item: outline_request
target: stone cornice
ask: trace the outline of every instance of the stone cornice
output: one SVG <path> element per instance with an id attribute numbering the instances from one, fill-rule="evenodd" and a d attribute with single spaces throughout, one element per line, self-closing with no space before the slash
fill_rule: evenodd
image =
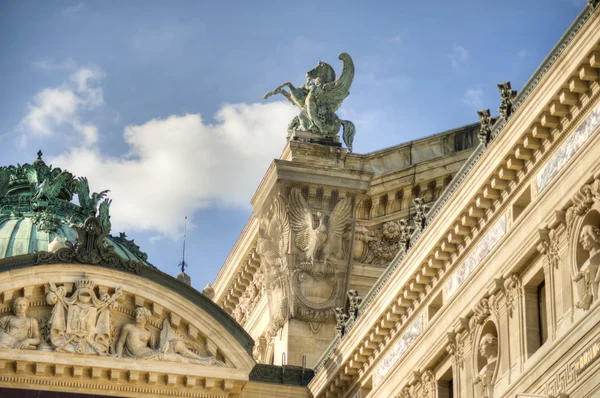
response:
<path id="1" fill-rule="evenodd" d="M 536 161 L 534 155 L 539 148 L 546 152 L 564 132 L 560 125 L 561 117 L 569 113 L 568 108 L 578 102 L 562 101 L 557 88 L 566 86 L 575 87 L 575 93 L 580 80 L 587 80 L 586 69 L 580 65 L 588 62 L 588 56 L 597 44 L 597 35 L 591 22 L 581 29 L 592 13 L 586 8 L 523 91 L 528 94 L 517 98 L 518 109 L 495 140 L 484 153 L 481 147 L 474 153 L 455 186 L 449 187 L 430 217 L 430 226 L 425 229 L 436 233 L 425 233 L 422 237 L 414 236 L 416 243 L 406 258 L 398 257 L 368 295 L 361 309 L 365 313 L 358 321 L 362 328 L 352 328 L 340 345 L 339 338 L 334 340 L 316 368 L 318 372 L 335 349 L 339 346 L 336 362 L 325 363 L 327 381 L 318 373 L 310 388 L 316 396 L 323 393 L 329 383 L 341 380 L 339 375 L 353 377 L 364 365 L 370 366 L 369 356 L 360 355 L 360 349 L 378 336 L 385 337 L 399 320 L 406 320 L 405 315 L 420 302 L 421 292 L 426 292 L 431 277 L 426 274 L 433 268 L 435 278 L 436 269 L 456 264 L 456 251 L 463 253 L 490 220 L 495 208 L 505 202 L 509 195 L 504 188 L 520 173 L 529 173 L 531 166 L 525 167 L 531 161 Z M 576 34 L 580 34 L 579 40 L 563 55 L 563 51 Z M 434 217 L 451 194 L 453 199 L 438 217 Z M 580 71 L 574 85 L 570 84 L 572 71 Z M 398 267 L 400 261 L 411 265 L 409 270 Z M 465 177 L 476 161 L 478 165 L 485 164 L 489 167 L 476 167 Z M 365 311 L 368 307 L 381 309 L 381 311 Z M 563 121 L 570 126 L 579 120 Z M 549 86 L 555 90 L 542 89 Z M 554 141 L 545 140 L 550 136 Z"/>
<path id="2" fill-rule="evenodd" d="M 213 287 L 215 290 L 214 302 L 221 302 L 233 282 L 233 278 L 242 268 L 245 260 L 252 250 L 256 239 L 256 234 L 258 230 L 258 221 L 254 212 L 249 218 L 233 247 L 220 270 L 213 283 Z"/>
<path id="3" fill-rule="evenodd" d="M 154 363 L 150 361 L 143 361 L 143 366 L 138 362 L 132 366 L 131 360 L 111 357 L 95 357 L 93 362 L 86 356 L 74 354 L 17 350 L 0 353 L 0 384 L 14 387 L 31 385 L 44 386 L 51 390 L 72 391 L 76 390 L 88 393 L 100 393 L 107 392 L 111 395 L 121 393 L 134 396 L 138 394 L 157 396 L 170 396 L 174 395 L 195 398 L 228 396 L 231 391 L 240 391 L 248 380 L 247 369 L 228 369 L 226 373 L 220 368 L 213 368 L 195 365 L 181 364 L 175 367 L 168 363 Z"/>
<path id="4" fill-rule="evenodd" d="M 279 366 L 273 365 L 257 364 L 252 370 L 249 376 L 250 381 L 254 381 L 267 383 L 300 386 L 307 386 L 314 375 L 314 370 L 305 368 L 298 366 Z"/>

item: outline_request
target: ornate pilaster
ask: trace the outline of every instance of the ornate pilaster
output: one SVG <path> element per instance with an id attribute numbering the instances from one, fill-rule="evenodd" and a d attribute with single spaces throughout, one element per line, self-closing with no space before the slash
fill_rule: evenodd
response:
<path id="1" fill-rule="evenodd" d="M 559 235 L 555 229 L 549 231 L 545 230 L 540 230 L 540 236 L 541 240 L 538 246 L 538 251 L 545 256 L 543 266 L 545 283 L 547 291 L 546 298 L 546 305 L 548 324 L 550 333 L 549 334 L 552 341 L 556 339 L 557 316 L 556 303 L 557 291 L 556 287 L 557 283 L 557 278 L 556 271 L 560 263 L 560 254 Z"/>
<path id="2" fill-rule="evenodd" d="M 519 302 L 522 298 L 523 294 L 521 278 L 516 274 L 511 274 L 506 278 L 504 282 L 506 300 L 507 314 L 512 318 L 515 311 L 515 307 Z"/>
<path id="3" fill-rule="evenodd" d="M 464 341 L 462 336 L 453 333 L 449 333 L 448 338 L 449 342 L 446 347 L 446 351 L 448 352 L 452 359 L 452 372 L 454 381 L 453 386 L 454 390 L 453 393 L 456 397 L 460 396 L 461 390 L 461 380 L 463 375 L 464 369 Z"/>
<path id="4" fill-rule="evenodd" d="M 437 382 L 434 374 L 432 370 L 428 369 L 429 370 L 425 370 L 421 376 L 422 391 L 421 398 L 437 398 Z"/>

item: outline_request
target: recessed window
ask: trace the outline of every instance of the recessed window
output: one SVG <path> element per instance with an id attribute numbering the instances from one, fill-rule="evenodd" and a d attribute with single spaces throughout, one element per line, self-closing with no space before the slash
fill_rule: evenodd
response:
<path id="1" fill-rule="evenodd" d="M 547 312 L 547 300 L 543 270 L 540 270 L 529 282 L 524 288 L 525 312 L 525 333 L 527 356 L 529 357 L 533 354 L 547 341 L 548 335 Z"/>
<path id="2" fill-rule="evenodd" d="M 542 281 L 540 285 L 537 288 L 538 310 L 539 315 L 538 319 L 539 323 L 539 331 L 540 346 L 546 342 L 548 337 L 547 316 L 546 292 L 545 285 L 545 281 Z"/>
<path id="3" fill-rule="evenodd" d="M 442 292 L 440 291 L 431 302 L 428 307 L 428 320 L 431 320 L 443 306 L 443 301 Z"/>
<path id="4" fill-rule="evenodd" d="M 531 190 L 529 185 L 514 203 L 512 207 L 513 221 L 514 221 L 518 218 L 531 202 Z"/>
<path id="5" fill-rule="evenodd" d="M 438 381 L 438 388 L 436 397 L 440 398 L 454 398 L 454 386 L 452 368 L 449 368 L 444 374 Z"/>

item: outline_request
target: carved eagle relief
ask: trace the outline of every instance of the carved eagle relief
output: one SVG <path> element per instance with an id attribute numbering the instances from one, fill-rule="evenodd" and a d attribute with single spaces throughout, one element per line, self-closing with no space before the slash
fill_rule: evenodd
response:
<path id="1" fill-rule="evenodd" d="M 317 262 L 322 262 L 325 264 L 332 258 L 340 258 L 342 251 L 342 239 L 346 225 L 350 219 L 352 206 L 350 198 L 343 198 L 337 203 L 329 217 L 322 212 L 318 212 L 317 215 L 319 222 L 317 226 L 313 228 L 313 217 L 304 198 L 300 192 L 295 192 L 290 195 L 289 203 L 291 224 L 292 228 L 296 233 L 296 238 L 295 242 L 298 248 L 306 253 L 306 259 L 313 265 Z"/>

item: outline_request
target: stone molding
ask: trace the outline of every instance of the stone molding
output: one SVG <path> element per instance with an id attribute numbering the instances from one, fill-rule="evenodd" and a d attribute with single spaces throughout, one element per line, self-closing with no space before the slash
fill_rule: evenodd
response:
<path id="1" fill-rule="evenodd" d="M 583 102 L 581 107 L 571 109 L 576 116 L 568 120 L 563 118 L 563 125 L 559 131 L 553 128 L 560 125 L 560 119 L 555 115 L 540 113 L 538 118 L 540 125 L 536 125 L 535 121 L 531 124 L 534 128 L 526 130 L 524 143 L 529 146 L 526 148 L 523 143 L 514 148 L 513 157 L 508 157 L 505 164 L 498 169 L 496 181 L 500 181 L 505 177 L 509 182 L 516 176 L 517 172 L 526 172 L 529 177 L 547 156 L 549 148 L 556 146 L 565 136 L 564 132 L 568 129 L 576 126 L 581 118 L 589 109 L 591 104 L 596 101 L 598 94 L 597 89 L 593 95 Z M 494 189 L 494 179 L 488 179 L 491 185 L 481 189 L 482 195 L 474 198 L 474 203 L 466 209 L 467 216 L 459 219 L 463 224 L 466 233 L 472 232 L 473 228 L 468 225 L 477 226 L 477 219 L 493 208 L 496 201 L 503 208 L 506 202 L 498 189 L 499 182 Z M 370 292 L 361 309 L 364 313 L 376 295 L 380 296 L 381 286 L 387 282 L 403 257 L 399 256 L 386 271 L 375 288 Z M 439 247 L 438 251 L 434 250 L 432 256 L 434 260 L 438 257 L 443 262 L 453 257 L 455 245 L 445 241 Z M 548 142 L 543 154 L 536 157 L 535 151 L 541 147 L 540 142 L 549 137 L 550 133 L 555 134 L 553 142 Z M 510 125 L 520 122 L 522 118 L 518 111 L 511 117 Z M 331 353 L 339 345 L 339 341 L 334 341 L 327 352 Z M 318 371 L 328 356 L 327 353 L 316 367 Z M 497 146 L 491 145 L 487 153 L 489 155 Z M 524 169 L 526 162 L 534 162 L 536 163 Z M 453 233 L 462 231 L 459 225 Z M 550 122 L 555 123 L 555 119 L 559 121 L 550 128 Z M 368 333 L 372 333 L 373 329 L 369 328 Z M 387 307 L 391 314 L 391 307 Z M 584 19 L 590 18 L 588 14 Z M 523 176 L 518 180 L 523 181 Z M 542 131 L 545 135 L 542 139 Z M 351 333 L 345 339 L 350 338 Z M 343 370 L 343 366 L 337 368 Z M 435 213 L 430 213 L 430 217 Z M 353 358 L 350 353 L 349 358 Z M 315 381 L 319 380 L 318 376 Z M 468 216 L 470 214 L 475 216 Z"/>
<path id="2" fill-rule="evenodd" d="M 252 370 L 249 376 L 250 381 L 264 382 L 268 383 L 298 386 L 307 386 L 314 376 L 314 370 L 296 366 L 279 366 L 273 365 L 257 364 Z"/>

